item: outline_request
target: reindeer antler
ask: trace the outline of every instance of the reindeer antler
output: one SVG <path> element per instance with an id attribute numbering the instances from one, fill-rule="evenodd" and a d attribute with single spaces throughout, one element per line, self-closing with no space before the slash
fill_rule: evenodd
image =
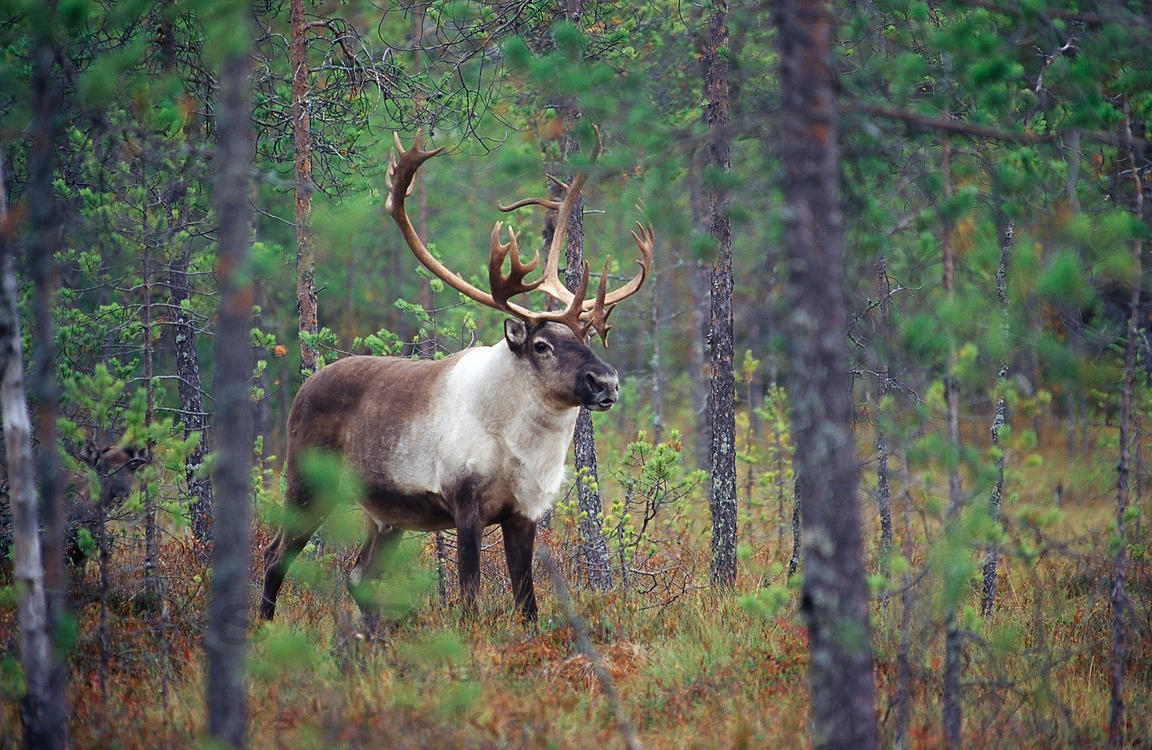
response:
<path id="1" fill-rule="evenodd" d="M 440 152 L 443 147 L 428 151 L 421 150 L 422 140 L 418 135 L 408 151 L 403 148 L 398 135 L 394 134 L 395 150 L 391 157 L 386 179 L 389 192 L 385 209 L 396 222 L 412 252 L 429 271 L 466 297 L 489 307 L 510 313 L 529 322 L 555 321 L 566 325 L 583 341 L 594 329 L 605 343 L 610 328 L 606 320 L 617 303 L 640 290 L 651 264 L 654 250 L 654 234 L 651 227 L 637 223 L 638 231 L 631 232 L 640 251 L 639 270 L 635 277 L 622 287 L 609 293 L 607 287 L 609 263 L 606 259 L 595 299 L 586 300 L 590 265 L 585 262 L 581 280 L 574 291 L 569 291 L 559 279 L 558 268 L 568 220 L 574 209 L 587 175 L 579 175 L 568 185 L 549 175 L 549 179 L 561 187 L 564 196 L 561 201 L 533 198 L 519 201 L 509 206 L 499 205 L 500 210 L 507 212 L 528 205 L 538 205 L 557 212 L 556 227 L 541 278 L 533 282 L 523 280 L 539 265 L 539 252 L 528 264 L 521 261 L 515 232 L 509 226 L 509 242 L 500 242 L 503 223 L 497 221 L 491 235 L 488 269 L 490 293 L 480 290 L 449 269 L 431 254 L 406 215 L 403 203 L 412 190 L 414 175 L 423 163 Z M 566 306 L 562 312 L 535 312 L 510 301 L 511 297 L 538 289 Z M 601 148 L 599 129 L 590 159 L 595 162 Z M 508 275 L 503 274 L 504 259 L 511 259 Z"/>

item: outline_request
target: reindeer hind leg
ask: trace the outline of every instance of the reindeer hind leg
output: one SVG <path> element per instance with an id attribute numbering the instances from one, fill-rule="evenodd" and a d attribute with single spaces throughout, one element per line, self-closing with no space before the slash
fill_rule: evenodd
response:
<path id="1" fill-rule="evenodd" d="M 357 556 L 356 562 L 350 572 L 348 584 L 349 591 L 357 603 L 363 615 L 367 631 L 372 635 L 377 629 L 381 612 L 379 599 L 374 585 L 379 578 L 389 557 L 402 537 L 403 531 L 386 524 L 379 524 L 370 518 L 369 522 L 370 528 L 369 533 Z"/>
<path id="2" fill-rule="evenodd" d="M 301 489 L 298 481 L 290 474 L 288 491 L 280 529 L 264 551 L 265 579 L 258 613 L 262 620 L 269 621 L 273 619 L 279 591 L 291 565 L 326 517 L 326 509 L 315 507 L 308 492 Z"/>

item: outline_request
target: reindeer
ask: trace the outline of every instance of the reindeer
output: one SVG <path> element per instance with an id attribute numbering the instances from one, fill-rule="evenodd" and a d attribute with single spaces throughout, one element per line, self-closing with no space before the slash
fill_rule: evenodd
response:
<path id="1" fill-rule="evenodd" d="M 524 277 L 539 266 L 539 252 L 530 263 L 521 262 L 514 230 L 507 243 L 501 241 L 502 223 L 497 221 L 491 235 L 488 269 L 490 293 L 471 285 L 434 258 L 408 218 L 404 205 L 419 166 L 442 150 L 422 151 L 419 136 L 407 151 L 395 136 L 396 149 L 389 162 L 387 209 L 416 258 L 437 277 L 471 300 L 511 315 L 504 323 L 504 339 L 495 346 L 470 348 L 439 361 L 363 356 L 346 357 L 321 369 L 304 383 L 293 402 L 288 421 L 285 516 L 280 529 L 264 552 L 265 578 L 259 616 L 273 619 L 277 595 L 290 565 L 329 512 L 300 474 L 300 460 L 311 451 L 337 454 L 364 484 L 360 502 L 371 527 L 349 577 L 349 588 L 370 624 L 379 614 L 366 585 L 377 575 L 381 552 L 398 541 L 404 530 L 432 531 L 455 528 L 458 538 L 458 570 L 465 615 L 475 614 L 482 532 L 487 526 L 500 524 L 515 604 L 527 621 L 538 615 L 531 567 L 537 521 L 551 508 L 563 482 L 565 459 L 580 406 L 604 412 L 618 401 L 618 374 L 589 348 L 587 341 L 593 329 L 606 345 L 609 315 L 616 304 L 639 291 L 651 265 L 654 243 L 652 228 L 638 223 L 632 234 L 640 253 L 638 273 L 619 289 L 607 292 L 607 261 L 594 300 L 586 299 L 590 269 L 586 262 L 576 291 L 568 291 L 557 275 L 565 229 L 587 176 L 577 176 L 569 186 L 551 177 L 564 193 L 560 201 L 533 198 L 498 208 L 504 212 L 535 204 L 556 212 L 555 228 L 541 278 L 527 283 Z M 538 289 L 564 306 L 560 311 L 536 312 L 510 300 L 514 296 Z M 592 160 L 601 150 L 598 132 Z"/>
<path id="2" fill-rule="evenodd" d="M 79 568 L 86 562 L 87 553 L 81 546 L 79 540 L 79 528 L 86 528 L 93 539 L 103 539 L 102 527 L 111 513 L 120 507 L 132 492 L 136 472 L 152 460 L 151 450 L 148 446 L 140 447 L 131 445 L 121 446 L 115 445 L 99 448 L 90 439 L 80 449 L 77 457 L 96 471 L 98 477 L 99 495 L 95 503 L 83 498 L 68 503 L 66 523 L 67 558 L 72 567 Z"/>
<path id="3" fill-rule="evenodd" d="M 65 532 L 66 558 L 73 569 L 80 570 L 87 559 L 87 552 L 80 542 L 80 528 L 87 529 L 91 539 L 102 539 L 102 525 L 112 511 L 118 508 L 131 494 L 136 471 L 152 461 L 151 449 L 146 447 L 112 445 L 100 448 L 89 439 L 79 450 L 76 457 L 97 472 L 100 496 L 94 503 L 86 487 L 77 491 L 70 488 L 65 501 Z M 12 541 L 12 524 L 8 494 L 8 482 L 5 478 L 0 483 L 0 560 L 6 560 Z M 5 570 L 0 579 L 6 579 L 9 571 Z"/>

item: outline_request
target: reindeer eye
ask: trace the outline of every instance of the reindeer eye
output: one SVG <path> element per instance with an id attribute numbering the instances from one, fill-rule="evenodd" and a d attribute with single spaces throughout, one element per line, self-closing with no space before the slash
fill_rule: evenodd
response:
<path id="1" fill-rule="evenodd" d="M 534 343 L 534 348 L 535 352 L 539 354 L 543 354 L 548 353 L 551 349 L 551 345 L 545 341 L 539 340 Z"/>

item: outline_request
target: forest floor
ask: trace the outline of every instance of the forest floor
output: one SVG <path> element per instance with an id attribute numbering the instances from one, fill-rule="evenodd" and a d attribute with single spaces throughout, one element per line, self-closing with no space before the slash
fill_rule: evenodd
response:
<path id="1" fill-rule="evenodd" d="M 728 594 L 707 589 L 707 534 L 666 559 L 693 572 L 676 589 L 644 594 L 638 585 L 603 594 L 573 587 L 574 620 L 565 612 L 543 565 L 536 565 L 540 622 L 525 626 L 511 611 L 498 535 L 487 537 L 479 616 L 463 622 L 450 579 L 445 602 L 438 593 L 431 536 L 413 535 L 384 592 L 397 620 L 373 641 L 362 638 L 357 614 L 336 570 L 346 570 L 354 549 L 333 545 L 297 561 L 282 592 L 275 624 L 252 624 L 249 667 L 252 747 L 539 748 L 622 747 L 627 730 L 645 748 L 806 747 L 806 638 L 794 589 L 786 586 L 781 572 L 792 542 L 770 532 L 743 547 L 739 584 Z M 1016 503 L 1029 491 L 1046 495 L 1047 517 L 1036 510 L 1006 514 L 1011 553 L 1001 566 L 996 610 L 986 622 L 979 618 L 977 581 L 959 617 L 970 634 L 965 643 L 964 747 L 1104 747 L 1109 709 L 1110 626 L 1108 529 L 1114 509 L 1107 487 L 1087 478 L 1062 483 L 1059 512 L 1052 513 L 1051 470 L 1035 467 L 1035 477 L 1017 476 Z M 71 734 L 76 748 L 204 747 L 204 663 L 201 645 L 207 580 L 189 542 L 176 538 L 161 547 L 162 606 L 146 598 L 138 559 L 111 566 L 106 607 L 100 604 L 99 566 L 92 562 L 76 585 L 79 604 L 70 691 Z M 907 516 L 913 539 L 908 564 L 873 601 L 878 718 L 884 746 L 892 746 L 903 724 L 908 747 L 939 747 L 943 629 L 932 564 L 936 534 L 931 511 L 915 503 Z M 1152 745 L 1152 573 L 1139 555 L 1129 569 L 1131 658 L 1126 673 L 1127 747 Z M 13 599 L 0 606 L 0 747 L 18 746 L 16 632 Z M 254 546 L 251 592 L 254 613 L 260 578 L 259 550 L 270 530 L 260 526 Z M 543 531 L 540 538 L 570 570 L 560 532 Z M 577 627 L 586 630 L 611 692 L 578 642 Z M 902 548 L 905 516 L 896 502 L 897 548 Z"/>

